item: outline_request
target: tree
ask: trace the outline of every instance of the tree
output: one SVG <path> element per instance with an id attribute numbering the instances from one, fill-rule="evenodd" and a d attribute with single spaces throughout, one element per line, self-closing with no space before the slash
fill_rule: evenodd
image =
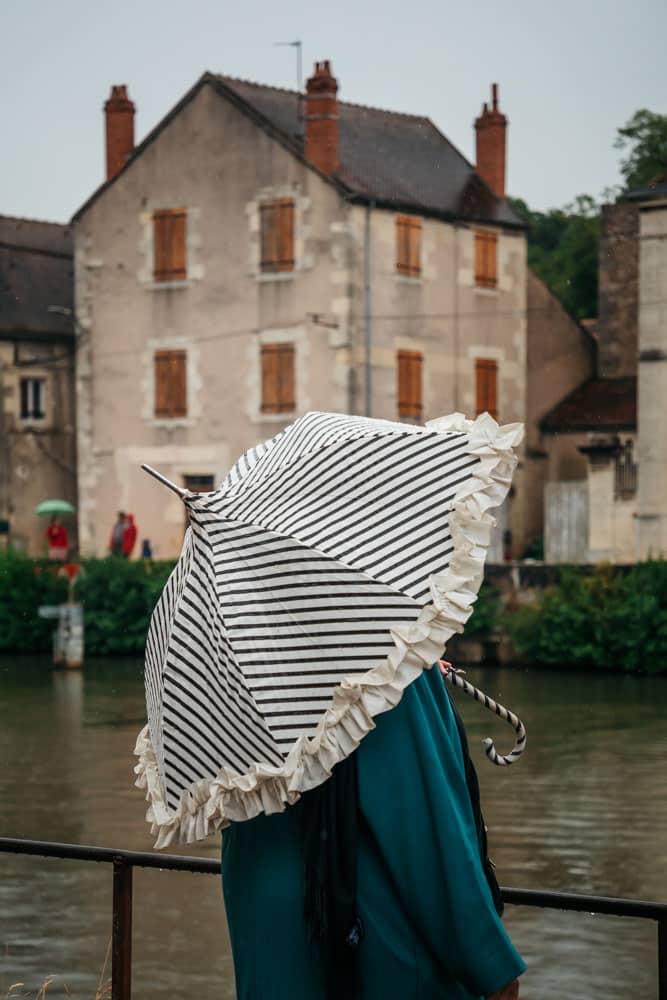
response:
<path id="1" fill-rule="evenodd" d="M 528 265 L 544 282 L 570 313 L 578 319 L 591 318 L 597 316 L 599 209 L 596 202 L 590 195 L 579 195 L 572 204 L 545 212 L 533 211 L 522 199 L 509 199 L 515 210 L 528 224 Z"/>
<path id="2" fill-rule="evenodd" d="M 640 109 L 634 114 L 625 125 L 617 130 L 617 137 L 614 144 L 615 148 L 628 151 L 627 156 L 621 160 L 620 169 L 628 189 L 645 186 L 651 179 L 667 172 L 667 116 L 652 112 L 646 109 Z"/>

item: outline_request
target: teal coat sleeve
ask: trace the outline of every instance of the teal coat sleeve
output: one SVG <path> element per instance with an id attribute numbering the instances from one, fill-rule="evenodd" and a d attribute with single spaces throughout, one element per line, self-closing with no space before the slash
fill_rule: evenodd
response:
<path id="1" fill-rule="evenodd" d="M 525 964 L 513 946 L 496 912 L 480 859 L 473 813 L 467 788 L 460 740 L 444 683 L 436 668 L 426 672 L 407 689 L 399 706 L 376 719 L 376 729 L 365 738 L 358 752 L 360 808 L 371 838 L 417 937 L 449 980 L 459 981 L 473 996 L 488 996 L 525 971 Z"/>

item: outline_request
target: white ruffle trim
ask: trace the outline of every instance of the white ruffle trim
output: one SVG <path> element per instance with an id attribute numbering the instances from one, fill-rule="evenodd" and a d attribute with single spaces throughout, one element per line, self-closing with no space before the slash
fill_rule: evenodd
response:
<path id="1" fill-rule="evenodd" d="M 483 578 L 485 558 L 495 520 L 488 511 L 500 505 L 507 495 L 517 460 L 514 450 L 523 438 L 523 425 L 515 423 L 500 427 L 487 413 L 472 421 L 457 413 L 428 422 L 425 427 L 439 433 L 461 431 L 469 435 L 471 453 L 481 461 L 451 504 L 450 527 L 456 550 L 447 571 L 429 578 L 433 602 L 423 608 L 416 622 L 390 629 L 395 645 L 385 662 L 361 676 L 345 678 L 334 691 L 332 701 L 313 735 L 299 737 L 282 767 L 258 764 L 242 775 L 223 767 L 214 779 L 200 781 L 183 792 L 176 812 L 168 808 L 148 725 L 139 734 L 134 753 L 138 757 L 136 786 L 145 789 L 149 806 L 146 817 L 157 840 L 155 846 L 160 849 L 176 841 L 186 844 L 201 840 L 233 822 L 249 819 L 261 813 L 282 812 L 306 791 L 326 781 L 336 764 L 350 755 L 375 724 L 374 717 L 398 704 L 407 685 L 442 656 L 445 645 L 454 633 L 460 632 L 469 617 Z"/>

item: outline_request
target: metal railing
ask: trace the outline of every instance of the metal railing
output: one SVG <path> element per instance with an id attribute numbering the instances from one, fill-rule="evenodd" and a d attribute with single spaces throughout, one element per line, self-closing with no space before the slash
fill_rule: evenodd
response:
<path id="1" fill-rule="evenodd" d="M 131 1000 L 133 868 L 138 867 L 220 875 L 221 866 L 219 860 L 84 846 L 0 837 L 0 852 L 113 864 L 112 937 L 112 1000 Z M 663 903 L 551 891 L 502 888 L 503 899 L 507 904 L 651 920 L 657 924 L 658 978 L 657 1000 L 667 1000 L 667 903 Z"/>

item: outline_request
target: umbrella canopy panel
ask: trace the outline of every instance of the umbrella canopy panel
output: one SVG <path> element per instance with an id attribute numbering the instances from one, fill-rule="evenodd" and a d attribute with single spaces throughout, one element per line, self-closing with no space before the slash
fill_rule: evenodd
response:
<path id="1" fill-rule="evenodd" d="M 326 778 L 333 765 L 354 749 L 378 713 L 395 705 L 408 682 L 442 654 L 443 643 L 469 614 L 479 584 L 491 519 L 484 511 L 506 494 L 514 459 L 494 450 L 465 419 L 427 428 L 317 412 L 306 415 L 273 439 L 243 455 L 217 492 L 185 496 L 191 523 L 182 556 L 154 612 L 147 644 L 146 683 L 149 724 L 139 771 L 152 797 L 154 823 L 191 839 L 229 821 L 280 808 Z M 471 589 L 468 598 L 456 602 L 457 580 Z"/>
<path id="2" fill-rule="evenodd" d="M 65 500 L 57 499 L 47 499 L 39 504 L 34 510 L 34 513 L 38 515 L 47 515 L 70 514 L 74 513 L 75 509 L 73 505 Z"/>

